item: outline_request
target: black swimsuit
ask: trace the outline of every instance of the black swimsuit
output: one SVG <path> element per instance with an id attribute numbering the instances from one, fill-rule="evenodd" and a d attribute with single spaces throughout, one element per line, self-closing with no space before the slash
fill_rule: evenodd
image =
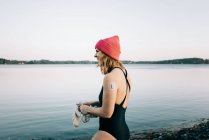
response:
<path id="1" fill-rule="evenodd" d="M 123 104 L 126 98 L 127 92 L 127 90 L 126 89 L 126 94 L 123 100 L 119 105 L 117 104 L 115 104 L 115 106 L 113 114 L 111 117 L 112 118 L 104 118 L 100 117 L 99 122 L 99 130 L 105 131 L 107 132 L 113 136 L 118 140 L 128 140 L 130 136 L 129 129 L 127 125 L 125 120 L 125 116 L 126 108 L 123 108 Z M 126 69 L 125 72 L 120 68 L 123 72 L 126 79 L 127 87 L 128 85 L 130 90 L 130 85 L 127 79 L 127 73 Z M 99 97 L 99 101 L 102 106 L 103 86 L 102 88 Z"/>

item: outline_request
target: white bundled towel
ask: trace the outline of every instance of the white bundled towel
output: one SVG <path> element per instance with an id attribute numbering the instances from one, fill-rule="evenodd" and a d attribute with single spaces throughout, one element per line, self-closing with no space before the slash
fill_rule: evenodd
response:
<path id="1" fill-rule="evenodd" d="M 76 108 L 72 115 L 72 122 L 74 127 L 79 127 L 80 125 L 80 120 L 81 114 L 78 110 L 78 108 Z"/>
<path id="2" fill-rule="evenodd" d="M 80 112 L 79 111 L 77 106 L 76 108 L 72 115 L 72 122 L 74 127 L 79 127 L 80 125 L 81 119 L 83 123 L 85 123 L 91 120 L 89 119 L 91 118 L 95 118 L 97 117 L 91 114 L 83 114 Z"/>

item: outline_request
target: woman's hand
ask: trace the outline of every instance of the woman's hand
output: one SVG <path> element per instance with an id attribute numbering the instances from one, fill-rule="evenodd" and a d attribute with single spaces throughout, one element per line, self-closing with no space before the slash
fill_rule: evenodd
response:
<path id="1" fill-rule="evenodd" d="M 80 105 L 79 110 L 80 108 L 81 113 L 84 114 L 84 115 L 89 113 L 89 106 L 87 105 Z"/>

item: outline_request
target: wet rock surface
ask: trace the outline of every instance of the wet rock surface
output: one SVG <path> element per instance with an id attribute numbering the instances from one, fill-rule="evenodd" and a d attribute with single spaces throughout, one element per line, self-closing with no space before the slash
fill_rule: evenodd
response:
<path id="1" fill-rule="evenodd" d="M 130 140 L 209 140 L 209 119 L 203 119 L 197 122 L 197 123 L 190 127 L 182 128 L 176 128 L 158 129 L 148 130 L 144 132 L 133 132 L 132 131 Z"/>

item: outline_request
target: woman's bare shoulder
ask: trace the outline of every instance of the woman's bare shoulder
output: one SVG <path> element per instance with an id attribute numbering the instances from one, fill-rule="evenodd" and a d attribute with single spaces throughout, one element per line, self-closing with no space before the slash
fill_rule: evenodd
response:
<path id="1" fill-rule="evenodd" d="M 109 82 L 115 79 L 115 75 L 113 73 L 109 73 L 105 75 L 104 78 L 103 82 Z"/>

